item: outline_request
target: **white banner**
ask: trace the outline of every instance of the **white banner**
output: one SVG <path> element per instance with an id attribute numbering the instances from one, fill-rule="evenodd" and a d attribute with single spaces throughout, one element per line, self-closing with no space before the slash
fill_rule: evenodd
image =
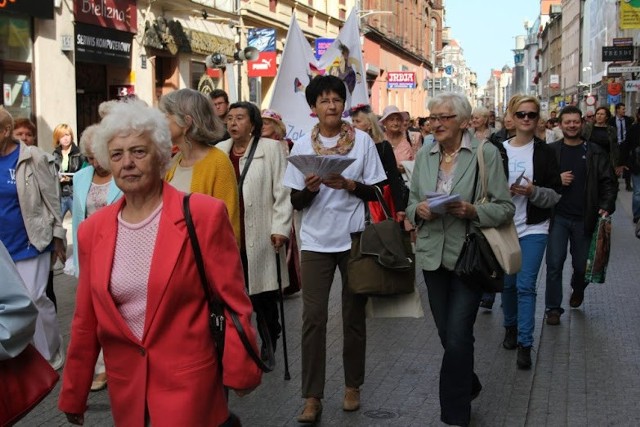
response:
<path id="1" fill-rule="evenodd" d="M 335 75 L 343 80 L 347 88 L 347 98 L 345 106 L 345 118 L 352 105 L 369 103 L 359 32 L 358 10 L 354 7 L 338 37 L 319 60 L 315 59 L 313 50 L 296 21 L 295 13 L 292 17 L 276 81 L 270 108 L 280 113 L 287 127 L 287 138 L 295 141 L 310 131 L 317 121 L 306 101 L 304 90 L 311 79 L 317 75 Z"/>

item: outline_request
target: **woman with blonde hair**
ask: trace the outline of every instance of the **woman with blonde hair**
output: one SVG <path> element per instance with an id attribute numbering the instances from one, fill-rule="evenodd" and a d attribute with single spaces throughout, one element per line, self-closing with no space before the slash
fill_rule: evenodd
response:
<path id="1" fill-rule="evenodd" d="M 74 142 L 74 133 L 70 126 L 66 124 L 59 124 L 54 128 L 53 135 L 53 140 L 54 150 L 53 154 L 59 174 L 60 192 L 61 217 L 63 220 L 67 212 L 72 212 L 73 204 L 73 175 L 82 168 L 85 160 L 81 153 L 79 148 Z"/>
<path id="2" fill-rule="evenodd" d="M 522 269 L 516 274 L 505 276 L 502 298 L 502 306 L 504 317 L 505 337 L 503 341 L 503 347 L 510 350 L 517 349 L 517 368 L 528 369 L 532 366 L 531 352 L 535 322 L 536 292 L 537 277 L 547 244 L 549 226 L 552 209 L 561 197 L 558 193 L 561 187 L 560 171 L 553 149 L 535 135 L 538 126 L 540 107 L 539 101 L 535 97 L 515 95 L 509 102 L 509 112 L 513 118 L 516 129 L 515 137 L 502 142 L 509 159 L 509 168 L 508 181 L 515 209 L 514 219 L 522 252 Z"/>
<path id="3" fill-rule="evenodd" d="M 214 114 L 213 107 L 205 95 L 192 89 L 181 89 L 164 95 L 160 101 L 159 108 L 168 119 L 172 143 L 179 148 L 179 153 L 175 156 L 167 173 L 165 179 L 177 189 L 187 193 L 202 193 L 222 200 L 226 206 L 236 238 L 240 243 L 240 216 L 237 183 L 233 166 L 227 156 L 220 150 L 211 145 L 225 133 L 223 122 Z"/>

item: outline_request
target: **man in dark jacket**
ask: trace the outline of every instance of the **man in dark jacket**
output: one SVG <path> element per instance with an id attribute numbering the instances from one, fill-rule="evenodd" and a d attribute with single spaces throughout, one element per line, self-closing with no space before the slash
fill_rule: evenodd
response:
<path id="1" fill-rule="evenodd" d="M 640 121 L 639 121 L 630 127 L 625 143 L 621 146 L 621 154 L 620 167 L 629 174 L 633 183 L 632 208 L 634 224 L 640 220 Z M 636 116 L 640 118 L 640 107 Z"/>
<path id="2" fill-rule="evenodd" d="M 633 123 L 633 119 L 625 115 L 626 111 L 626 105 L 623 103 L 617 103 L 615 106 L 615 115 L 609 119 L 608 124 L 616 129 L 616 131 L 618 146 L 621 146 L 626 141 L 628 132 L 629 132 Z M 627 191 L 632 191 L 629 172 L 625 170 L 623 174 Z"/>
<path id="3" fill-rule="evenodd" d="M 606 152 L 596 145 L 582 139 L 582 113 L 576 106 L 569 106 L 562 109 L 559 116 L 560 125 L 564 138 L 551 144 L 556 154 L 560 168 L 562 185 L 560 202 L 556 205 L 549 232 L 546 260 L 547 267 L 546 288 L 546 322 L 550 325 L 559 325 L 562 312 L 562 272 L 567 253 L 567 244 L 569 241 L 573 270 L 571 285 L 573 290 L 570 300 L 570 307 L 577 308 L 582 304 L 584 296 L 586 260 L 591 239 L 596 226 L 598 217 L 611 215 L 614 211 L 618 187 L 617 180 Z"/>

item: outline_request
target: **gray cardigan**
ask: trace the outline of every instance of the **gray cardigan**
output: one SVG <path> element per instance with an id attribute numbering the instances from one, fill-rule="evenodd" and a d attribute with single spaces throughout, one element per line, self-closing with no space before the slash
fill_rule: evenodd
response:
<path id="1" fill-rule="evenodd" d="M 437 141 L 423 147 L 417 155 L 411 183 L 409 205 L 406 212 L 409 219 L 417 224 L 416 258 L 417 266 L 424 270 L 432 271 L 442 267 L 453 271 L 464 241 L 466 221 L 450 215 L 443 215 L 431 221 L 416 220 L 416 210 L 418 203 L 425 200 L 426 193 L 436 191 L 437 179 L 441 156 Z M 493 144 L 485 144 L 483 150 L 488 183 L 488 194 L 490 202 L 476 205 L 477 217 L 471 224 L 472 228 L 498 226 L 513 218 L 515 208 L 510 195 L 499 152 Z M 465 131 L 463 135 L 463 146 L 470 142 L 471 150 L 461 149 L 457 158 L 456 175 L 451 194 L 459 194 L 464 201 L 471 201 L 477 161 L 476 151 L 480 142 Z M 477 198 L 480 193 L 478 181 Z"/>

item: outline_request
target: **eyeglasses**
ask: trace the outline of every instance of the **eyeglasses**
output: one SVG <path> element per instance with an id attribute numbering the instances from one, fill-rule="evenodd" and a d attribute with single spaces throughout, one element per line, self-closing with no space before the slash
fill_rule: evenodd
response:
<path id="1" fill-rule="evenodd" d="M 427 118 L 428 122 L 430 123 L 434 123 L 437 121 L 441 123 L 444 123 L 458 116 L 456 115 L 431 115 L 431 116 Z"/>
<path id="2" fill-rule="evenodd" d="M 532 120 L 538 118 L 539 114 L 538 112 L 529 112 L 519 111 L 514 114 L 516 118 L 520 119 L 524 119 L 525 117 Z"/>

